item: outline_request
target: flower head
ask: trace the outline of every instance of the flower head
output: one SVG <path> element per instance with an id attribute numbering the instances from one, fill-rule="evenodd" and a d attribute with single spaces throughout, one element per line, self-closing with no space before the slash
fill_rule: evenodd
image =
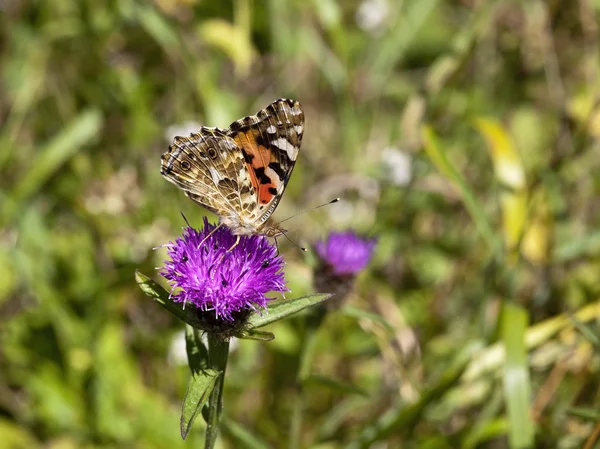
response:
<path id="1" fill-rule="evenodd" d="M 316 250 L 322 260 L 331 270 L 333 274 L 339 276 L 350 275 L 354 275 L 364 269 L 370 260 L 376 241 L 361 238 L 351 231 L 345 231 L 347 232 L 331 233 L 326 241 L 320 241 L 316 243 Z"/>
<path id="2" fill-rule="evenodd" d="M 214 232 L 215 225 L 209 224 L 205 217 L 203 228 L 197 230 L 190 227 L 185 228 L 182 236 L 167 245 L 169 259 L 159 273 L 173 286 L 171 298 L 175 301 L 194 306 L 205 318 L 209 316 L 218 321 L 233 321 L 253 310 L 266 308 L 268 301 L 273 299 L 265 296 L 268 292 L 275 291 L 282 292 L 287 291 L 283 271 L 283 256 L 277 256 L 275 246 L 264 236 L 241 236 L 238 244 L 228 251 L 234 244 L 237 238 L 227 227 L 221 227 Z"/>

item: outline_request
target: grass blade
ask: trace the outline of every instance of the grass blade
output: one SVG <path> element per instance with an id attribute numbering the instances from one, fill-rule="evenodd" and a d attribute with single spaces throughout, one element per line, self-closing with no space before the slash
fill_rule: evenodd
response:
<path id="1" fill-rule="evenodd" d="M 527 358 L 527 351 L 525 343 L 525 333 L 528 323 L 528 318 L 524 309 L 514 304 L 506 304 L 503 311 L 502 322 L 503 343 L 506 349 L 506 362 L 504 368 L 504 391 L 507 409 L 509 426 L 509 440 L 511 448 L 518 449 L 533 447 L 534 439 L 534 433 L 533 424 L 529 412 L 529 408 L 531 389 Z"/>
<path id="2" fill-rule="evenodd" d="M 73 120 L 39 152 L 37 156 L 32 162 L 31 168 L 23 177 L 15 189 L 14 194 L 16 200 L 21 201 L 36 193 L 51 176 L 72 156 L 85 145 L 93 140 L 98 134 L 102 125 L 102 116 L 99 110 L 91 109 L 83 112 Z"/>

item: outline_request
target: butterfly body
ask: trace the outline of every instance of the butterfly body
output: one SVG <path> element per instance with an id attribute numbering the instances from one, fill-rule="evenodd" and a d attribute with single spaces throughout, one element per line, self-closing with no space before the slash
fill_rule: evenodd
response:
<path id="1" fill-rule="evenodd" d="M 234 122 L 226 129 L 205 127 L 187 137 L 176 137 L 168 150 L 161 156 L 161 174 L 169 181 L 181 188 L 188 197 L 219 216 L 220 224 L 229 227 L 234 234 L 241 235 L 259 234 L 274 237 L 285 232 L 272 219 L 272 215 L 281 199 L 294 167 L 303 135 L 304 115 L 302 108 L 296 100 L 278 99 L 252 117 L 248 116 Z"/>

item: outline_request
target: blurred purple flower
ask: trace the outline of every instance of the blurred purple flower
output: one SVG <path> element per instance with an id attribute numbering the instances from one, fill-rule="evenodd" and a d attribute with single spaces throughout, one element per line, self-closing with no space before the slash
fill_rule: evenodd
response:
<path id="1" fill-rule="evenodd" d="M 376 240 L 372 239 L 364 239 L 359 237 L 352 231 L 331 233 L 326 241 L 320 241 L 315 244 L 317 252 L 325 264 L 331 268 L 333 274 L 339 276 L 350 275 L 354 275 L 364 269 L 369 262 L 374 248 L 376 244 Z"/>
<path id="2" fill-rule="evenodd" d="M 201 312 L 214 311 L 214 316 L 219 320 L 234 321 L 243 312 L 266 308 L 267 302 L 273 299 L 265 296 L 269 291 L 287 292 L 283 270 L 284 262 L 282 256 L 277 256 L 276 247 L 264 236 L 241 236 L 240 243 L 229 252 L 226 251 L 234 244 L 236 238 L 227 227 L 221 227 L 203 242 L 205 238 L 215 227 L 205 218 L 203 228 L 198 230 L 188 227 L 184 229 L 183 235 L 167 245 L 169 259 L 159 273 L 172 285 L 172 297 L 174 301 L 194 306 Z"/>

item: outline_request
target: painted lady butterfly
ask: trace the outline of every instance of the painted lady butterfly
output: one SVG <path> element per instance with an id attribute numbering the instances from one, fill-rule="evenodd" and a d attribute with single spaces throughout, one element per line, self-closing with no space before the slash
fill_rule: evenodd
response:
<path id="1" fill-rule="evenodd" d="M 227 129 L 204 127 L 187 137 L 175 137 L 174 142 L 161 157 L 161 174 L 169 181 L 181 188 L 188 197 L 220 217 L 220 225 L 225 225 L 236 235 L 259 234 L 274 237 L 286 232 L 270 219 L 283 194 L 295 164 L 303 135 L 304 113 L 300 103 L 289 99 L 278 99 L 255 115 L 243 118 L 232 123 Z"/>

